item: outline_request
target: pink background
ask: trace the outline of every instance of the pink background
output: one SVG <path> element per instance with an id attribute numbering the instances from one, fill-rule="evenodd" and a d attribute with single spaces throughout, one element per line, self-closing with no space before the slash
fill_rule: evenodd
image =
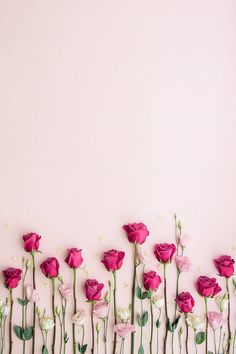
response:
<path id="1" fill-rule="evenodd" d="M 236 5 L 235 0 L 123 1 L 54 1 L 2 1 L 0 3 L 0 39 L 1 55 L 0 114 L 1 120 L 0 153 L 1 157 L 0 190 L 0 232 L 2 241 L 1 266 L 16 265 L 22 255 L 21 234 L 34 230 L 43 236 L 41 247 L 43 254 L 38 260 L 52 254 L 61 259 L 66 248 L 73 246 L 82 247 L 89 276 L 105 281 L 110 277 L 99 260 L 102 251 L 115 247 L 126 250 L 125 267 L 119 272 L 119 305 L 129 305 L 130 289 L 125 286 L 131 282 L 131 248 L 120 228 L 125 222 L 142 220 L 151 229 L 147 246 L 151 250 L 154 243 L 173 240 L 173 212 L 177 213 L 184 225 L 184 231 L 193 237 L 187 253 L 194 264 L 194 272 L 183 277 L 182 288 L 193 286 L 196 276 L 201 273 L 213 275 L 215 270 L 212 264 L 212 258 L 223 253 L 236 255 L 236 217 L 236 183 L 235 123 L 236 103 L 235 99 L 236 81 Z M 48 291 L 44 280 L 39 271 L 38 280 L 41 296 L 40 306 L 49 306 Z M 202 301 L 193 290 L 199 312 L 203 312 Z M 62 272 L 68 282 L 71 278 L 71 274 L 64 266 Z M 86 272 L 81 270 L 80 279 L 87 278 Z M 1 286 L 0 295 L 6 294 Z"/>

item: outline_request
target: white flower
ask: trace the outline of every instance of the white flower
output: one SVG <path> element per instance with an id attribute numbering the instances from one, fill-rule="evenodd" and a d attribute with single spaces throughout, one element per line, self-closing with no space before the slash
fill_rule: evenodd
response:
<path id="1" fill-rule="evenodd" d="M 73 315 L 72 319 L 72 323 L 77 325 L 78 326 L 83 326 L 85 324 L 87 315 L 86 314 L 85 310 L 80 310 L 75 314 Z"/>
<path id="2" fill-rule="evenodd" d="M 121 321 L 127 322 L 129 320 L 130 314 L 130 310 L 127 308 L 119 308 L 117 312 L 119 317 Z"/>
<path id="3" fill-rule="evenodd" d="M 159 309 L 161 309 L 164 305 L 164 297 L 161 295 L 156 294 L 154 295 L 153 295 L 152 299 L 152 303 Z"/>
<path id="4" fill-rule="evenodd" d="M 6 304 L 3 300 L 0 300 L 0 317 L 6 317 L 8 314 L 10 310 L 10 306 Z"/>
<path id="5" fill-rule="evenodd" d="M 40 321 L 40 326 L 42 330 L 47 331 L 51 330 L 55 325 L 53 318 L 45 317 L 46 318 L 42 318 Z"/>
<path id="6" fill-rule="evenodd" d="M 227 309 L 229 300 L 228 299 L 228 294 L 226 293 L 222 296 L 216 296 L 215 299 L 216 304 L 219 310 L 222 312 Z"/>
<path id="7" fill-rule="evenodd" d="M 138 249 L 138 259 L 140 263 L 145 265 L 150 264 L 151 260 L 150 254 L 148 252 L 143 246 L 139 246 Z"/>
<path id="8" fill-rule="evenodd" d="M 205 318 L 201 316 L 193 314 L 189 315 L 188 314 L 187 321 L 188 325 L 194 329 L 194 330 L 199 331 L 204 330 L 205 326 Z"/>

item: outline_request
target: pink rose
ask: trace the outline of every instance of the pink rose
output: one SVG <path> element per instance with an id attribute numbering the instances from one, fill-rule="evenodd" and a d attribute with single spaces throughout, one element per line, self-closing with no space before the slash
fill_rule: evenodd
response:
<path id="1" fill-rule="evenodd" d="M 176 264 L 178 268 L 179 271 L 182 272 L 188 272 L 192 270 L 192 264 L 189 258 L 185 256 L 176 256 L 175 261 L 176 259 Z"/>
<path id="2" fill-rule="evenodd" d="M 57 259 L 53 257 L 51 257 L 47 259 L 40 265 L 40 267 L 44 275 L 48 278 L 52 279 L 57 277 L 59 273 L 59 263 Z"/>
<path id="3" fill-rule="evenodd" d="M 216 281 L 216 279 L 214 278 L 210 278 L 206 276 L 200 276 L 197 281 L 196 288 L 200 296 L 205 297 L 209 297 L 213 298 L 216 295 L 222 290 Z"/>
<path id="4" fill-rule="evenodd" d="M 188 246 L 191 239 L 192 238 L 188 235 L 181 234 L 180 236 L 179 234 L 179 243 L 182 248 L 184 248 Z"/>
<path id="5" fill-rule="evenodd" d="M 231 258 L 231 256 L 224 255 L 222 256 L 221 256 L 217 259 L 214 260 L 214 263 L 218 271 L 220 276 L 227 278 L 231 277 L 234 273 L 234 263 L 235 263 L 234 259 Z"/>
<path id="6" fill-rule="evenodd" d="M 86 295 L 87 300 L 92 301 L 96 301 L 100 300 L 101 296 L 101 292 L 104 287 L 104 285 L 103 283 L 99 283 L 97 280 L 93 279 L 87 279 L 84 286 L 85 297 Z"/>
<path id="7" fill-rule="evenodd" d="M 24 235 L 23 234 L 24 247 L 25 251 L 29 252 L 38 251 L 39 247 L 39 242 L 41 238 L 42 237 L 35 233 L 29 233 Z"/>
<path id="8" fill-rule="evenodd" d="M 102 319 L 106 318 L 108 317 L 108 313 L 109 309 L 108 305 L 106 301 L 99 301 L 101 302 L 97 302 L 94 306 L 93 309 L 93 313 L 97 318 Z"/>
<path id="9" fill-rule="evenodd" d="M 30 302 L 38 302 L 40 298 L 39 297 L 39 293 L 34 289 L 33 288 L 31 285 L 25 285 L 25 289 L 26 299 Z"/>
<path id="10" fill-rule="evenodd" d="M 164 264 L 169 263 L 171 262 L 174 255 L 176 251 L 176 246 L 173 244 L 169 244 L 165 243 L 163 244 L 156 244 L 154 248 L 154 253 L 158 261 Z"/>
<path id="11" fill-rule="evenodd" d="M 189 292 L 182 292 L 181 295 L 180 293 L 176 299 L 177 304 L 180 311 L 184 313 L 189 313 L 193 311 L 193 308 L 195 304 L 195 302 L 192 296 Z"/>
<path id="12" fill-rule="evenodd" d="M 115 271 L 121 268 L 125 254 L 124 252 L 115 250 L 111 250 L 107 252 L 104 252 L 104 256 L 101 262 L 103 263 L 108 271 Z"/>
<path id="13" fill-rule="evenodd" d="M 129 323 L 119 323 L 114 326 L 114 331 L 121 337 L 125 339 L 127 336 L 128 335 L 132 333 L 133 332 L 135 332 L 135 326 Z"/>
<path id="14" fill-rule="evenodd" d="M 19 282 L 21 279 L 22 271 L 19 269 L 17 269 L 15 268 L 10 267 L 8 268 L 2 272 L 4 280 L 4 284 L 6 288 L 11 289 L 15 288 L 17 287 Z"/>
<path id="15" fill-rule="evenodd" d="M 226 322 L 226 320 L 224 319 L 222 314 L 214 311 L 210 311 L 209 313 L 208 311 L 208 317 L 209 323 L 212 329 L 215 330 L 219 328 L 225 324 Z"/>
<path id="16" fill-rule="evenodd" d="M 68 300 L 71 294 L 73 289 L 71 284 L 60 284 L 58 288 L 59 291 L 62 297 L 66 300 Z"/>
<path id="17" fill-rule="evenodd" d="M 65 261 L 70 268 L 76 269 L 80 267 L 83 261 L 82 255 L 81 254 L 82 250 L 80 249 L 74 248 L 70 248 L 72 249 L 68 249 L 68 254 L 65 260 Z"/>
<path id="18" fill-rule="evenodd" d="M 123 226 L 123 228 L 126 232 L 128 237 L 129 242 L 139 244 L 143 244 L 146 240 L 146 239 L 149 234 L 149 232 L 146 225 L 142 223 L 134 223 L 132 224 L 128 224 Z"/>
<path id="19" fill-rule="evenodd" d="M 157 275 L 155 271 L 151 271 L 147 273 L 144 273 L 143 276 L 143 283 L 144 287 L 147 291 L 151 291 L 150 290 L 154 292 L 157 290 L 162 281 L 159 275 Z"/>

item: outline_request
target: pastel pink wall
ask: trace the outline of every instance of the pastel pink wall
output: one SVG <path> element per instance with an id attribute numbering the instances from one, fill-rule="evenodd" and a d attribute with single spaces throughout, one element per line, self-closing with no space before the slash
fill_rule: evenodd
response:
<path id="1" fill-rule="evenodd" d="M 43 236 L 42 246 L 43 256 L 50 255 L 63 256 L 65 247 L 82 246 L 89 274 L 105 281 L 110 276 L 99 262 L 100 252 L 114 246 L 127 251 L 126 265 L 120 273 L 119 286 L 123 293 L 119 299 L 120 305 L 128 305 L 129 291 L 124 282 L 130 283 L 131 250 L 120 228 L 126 221 L 143 220 L 151 231 L 148 246 L 151 250 L 153 243 L 173 240 L 173 213 L 176 212 L 183 221 L 185 231 L 193 237 L 188 253 L 194 264 L 193 274 L 185 276 L 186 284 L 192 284 L 199 271 L 210 275 L 215 273 L 212 258 L 224 252 L 236 256 L 236 183 L 235 121 L 236 107 L 236 4 L 234 0 L 217 0 L 197 1 L 193 0 L 143 1 L 137 0 L 101 1 L 4 1 L 0 3 L 0 40 L 1 54 L 0 115 L 1 119 L 0 152 L 1 159 L 0 188 L 0 200 L 1 268 L 17 262 L 14 257 L 22 256 L 20 238 L 23 232 L 34 230 Z M 44 280 L 39 272 L 38 278 L 43 306 L 47 304 L 48 289 L 44 287 Z M 197 308 L 203 312 L 202 301 L 198 298 Z M 69 279 L 71 273 L 64 268 L 62 273 Z M 85 280 L 86 274 L 81 272 L 81 278 Z M 5 293 L 1 286 L 0 295 Z"/>

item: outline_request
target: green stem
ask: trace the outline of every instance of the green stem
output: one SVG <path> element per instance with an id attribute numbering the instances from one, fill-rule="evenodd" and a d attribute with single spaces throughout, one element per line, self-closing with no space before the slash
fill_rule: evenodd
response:
<path id="1" fill-rule="evenodd" d="M 36 353 L 35 352 L 35 339 L 36 321 L 36 304 L 34 301 L 33 306 L 33 329 L 32 346 L 32 354 Z M 33 268 L 32 273 L 33 271 L 33 288 L 35 291 L 36 287 L 36 275 L 35 256 L 34 252 L 35 251 L 31 252 Z"/>
<path id="2" fill-rule="evenodd" d="M 120 354 L 124 354 L 124 338 L 122 338 L 121 341 Z"/>
<path id="3" fill-rule="evenodd" d="M 228 335 L 227 350 L 227 354 L 231 353 L 230 352 L 231 336 L 231 331 L 230 316 L 231 316 L 230 313 L 230 297 L 229 284 L 229 280 L 230 279 L 226 278 L 226 288 L 228 295 L 228 314 L 227 319 Z"/>
<path id="4" fill-rule="evenodd" d="M 94 354 L 94 341 L 95 343 L 94 339 L 95 335 L 94 337 L 94 321 L 93 312 L 94 304 L 92 300 L 91 305 L 91 325 L 92 329 L 91 327 L 92 335 L 92 343 L 91 350 L 91 354 Z"/>
<path id="5" fill-rule="evenodd" d="M 65 300 L 63 310 L 63 314 L 62 312 L 63 318 L 63 335 L 64 339 L 63 350 L 63 354 L 65 354 L 66 350 L 66 342 L 65 338 L 66 334 L 66 314 L 67 300 Z"/>
<path id="6" fill-rule="evenodd" d="M 205 354 L 208 354 L 208 298 L 206 297 L 204 297 L 205 304 L 206 318 L 206 328 L 205 335 L 206 333 L 205 346 Z"/>
<path id="7" fill-rule="evenodd" d="M 56 335 L 56 320 L 55 303 L 55 280 L 56 279 L 52 278 L 52 311 L 54 322 L 55 326 L 54 324 L 53 333 L 52 350 L 52 354 L 56 353 L 55 352 Z"/>
<path id="8" fill-rule="evenodd" d="M 73 293 L 74 309 L 74 314 L 76 314 L 77 310 L 77 306 L 76 291 L 77 279 L 76 268 L 73 268 Z M 76 338 L 75 325 L 76 324 L 72 323 L 73 342 L 73 354 L 76 354 Z"/>
<path id="9" fill-rule="evenodd" d="M 197 333 L 195 329 L 194 330 L 194 339 L 195 353 L 198 354 L 198 349 L 197 345 L 196 338 Z"/>
<path id="10" fill-rule="evenodd" d="M 12 354 L 13 341 L 12 336 L 12 324 L 13 308 L 13 302 L 12 289 L 9 289 L 10 295 L 10 309 L 9 326 L 9 354 Z"/>
<path id="11" fill-rule="evenodd" d="M 117 323 L 117 305 L 116 298 L 117 282 L 117 274 L 115 270 L 113 273 L 113 296 L 114 312 L 114 318 L 115 326 Z M 113 354 L 116 354 L 117 336 L 117 333 L 114 331 L 113 348 Z"/>
<path id="12" fill-rule="evenodd" d="M 188 354 L 188 343 L 189 331 L 189 327 L 187 321 L 187 317 L 185 317 L 186 332 L 186 338 L 185 342 L 186 354 Z"/>
<path id="13" fill-rule="evenodd" d="M 219 339 L 218 350 L 217 354 L 220 354 L 221 343 L 222 337 L 222 327 L 221 325 L 220 330 Z"/>
<path id="14" fill-rule="evenodd" d="M 109 320 L 105 318 L 103 321 L 104 327 L 104 346 L 105 354 L 107 354 L 107 320 Z"/>
<path id="15" fill-rule="evenodd" d="M 134 254 L 133 269 L 133 273 L 132 292 L 132 296 L 131 315 L 131 324 L 134 325 L 135 319 L 135 295 L 136 285 L 137 267 L 137 246 L 135 242 L 134 245 Z M 131 354 L 134 354 L 135 340 L 135 332 L 132 332 L 131 335 Z"/>
<path id="16" fill-rule="evenodd" d="M 217 350 L 216 341 L 216 332 L 217 331 L 213 330 L 214 344 L 214 348 L 215 354 L 217 354 Z"/>
<path id="17" fill-rule="evenodd" d="M 164 270 L 164 292 L 165 312 L 166 323 L 165 332 L 164 343 L 163 350 L 163 354 L 164 354 L 168 353 L 166 352 L 167 346 L 168 330 L 167 326 L 168 316 L 167 298 L 167 288 L 166 271 L 166 264 L 163 264 Z"/>
<path id="18" fill-rule="evenodd" d="M 152 297 L 150 296 L 150 309 L 151 321 L 151 325 L 150 323 L 151 327 L 150 338 L 149 347 L 150 351 L 149 349 L 150 354 L 152 354 L 152 350 L 153 334 L 153 321 L 154 323 L 153 316 L 153 308 L 152 301 Z"/>
<path id="19" fill-rule="evenodd" d="M 177 298 L 179 293 L 179 282 L 180 274 L 181 274 L 176 265 L 177 271 L 177 276 L 176 285 L 176 289 L 175 298 Z M 174 354 L 174 337 L 175 331 L 172 332 L 171 344 L 172 350 L 172 354 Z M 177 313 L 177 303 L 175 300 L 175 305 L 174 320 L 176 319 Z"/>
<path id="20" fill-rule="evenodd" d="M 235 348 L 236 334 L 236 330 L 234 331 L 233 342 L 233 353 L 231 354 L 235 354 Z"/>

